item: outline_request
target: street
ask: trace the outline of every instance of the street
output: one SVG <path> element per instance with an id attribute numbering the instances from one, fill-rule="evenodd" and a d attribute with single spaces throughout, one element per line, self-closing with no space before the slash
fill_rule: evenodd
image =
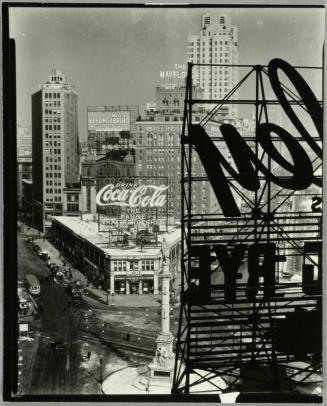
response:
<path id="1" fill-rule="evenodd" d="M 35 342 L 20 342 L 22 360 L 20 368 L 22 372 L 20 376 L 20 393 L 29 394 L 99 394 L 100 372 L 99 354 L 103 355 L 104 367 L 104 377 L 113 370 L 141 359 L 121 353 L 117 353 L 98 339 L 96 335 L 88 334 L 85 330 L 85 319 L 86 308 L 93 307 L 86 303 L 80 308 L 75 307 L 66 293 L 65 288 L 58 284 L 44 278 L 49 274 L 48 269 L 44 261 L 40 259 L 27 242 L 25 238 L 18 234 L 18 279 L 23 281 L 25 274 L 34 274 L 40 282 L 41 286 L 40 297 L 36 300 L 43 309 L 31 324 L 30 329 Z M 55 340 L 63 341 L 64 349 L 55 351 L 51 345 Z M 89 351 L 92 355 L 89 361 L 86 356 Z M 94 329 L 91 322 L 89 334 Z"/>
<path id="2" fill-rule="evenodd" d="M 30 387 L 25 389 L 30 393 L 41 394 L 78 393 L 77 382 L 77 373 L 81 359 L 79 332 L 79 327 L 80 311 L 74 307 L 68 306 L 68 298 L 62 286 L 43 280 L 48 273 L 48 269 L 46 265 L 27 244 L 24 239 L 18 236 L 18 248 L 19 252 L 18 261 L 18 275 L 21 280 L 25 274 L 34 273 L 38 278 L 41 284 L 41 293 L 38 299 L 39 305 L 43 305 L 43 310 L 40 314 L 40 316 L 33 324 L 39 339 L 38 346 L 30 378 Z M 64 350 L 55 351 L 51 346 L 52 340 L 61 340 L 65 343 Z"/>

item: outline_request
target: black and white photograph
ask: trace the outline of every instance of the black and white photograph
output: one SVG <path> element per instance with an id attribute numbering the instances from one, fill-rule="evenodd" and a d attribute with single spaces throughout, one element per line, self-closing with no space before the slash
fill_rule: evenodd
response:
<path id="1" fill-rule="evenodd" d="M 287 6 L 227 4 L 162 5 L 158 4 L 24 3 L 2 3 L 3 34 L 4 246 L 4 344 L 3 351 L 4 399 L 8 401 L 132 401 L 240 403 L 320 403 L 324 401 L 323 368 L 323 242 L 323 127 L 325 6 L 320 2 Z"/>

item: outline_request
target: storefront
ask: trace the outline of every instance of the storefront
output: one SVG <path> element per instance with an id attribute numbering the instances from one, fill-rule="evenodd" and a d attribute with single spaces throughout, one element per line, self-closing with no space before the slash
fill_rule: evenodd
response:
<path id="1" fill-rule="evenodd" d="M 160 280 L 159 276 L 162 269 L 162 252 L 160 244 L 151 247 L 134 245 L 127 248 L 119 246 L 109 246 L 108 241 L 105 234 L 98 231 L 98 225 L 90 216 L 87 220 L 75 217 L 59 216 L 52 219 L 52 238 L 54 243 L 63 255 L 67 257 L 85 276 L 89 284 L 112 294 L 159 294 Z M 161 237 L 167 239 L 170 246 L 169 251 L 172 277 L 174 281 L 179 271 L 179 230 L 173 230 L 168 233 L 164 233 Z"/>

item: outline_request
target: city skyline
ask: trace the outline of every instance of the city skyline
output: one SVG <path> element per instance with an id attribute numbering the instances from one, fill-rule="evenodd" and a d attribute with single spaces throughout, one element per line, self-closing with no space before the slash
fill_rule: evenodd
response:
<path id="1" fill-rule="evenodd" d="M 155 86 L 164 83 L 160 76 L 160 70 L 172 69 L 173 65 L 186 63 L 187 35 L 199 33 L 201 22 L 201 16 L 206 13 L 231 15 L 232 26 L 237 26 L 239 30 L 239 64 L 267 63 L 274 57 L 282 58 L 295 65 L 304 65 L 321 66 L 322 55 L 324 10 L 319 8 L 284 9 L 282 14 L 279 8 L 224 8 L 174 9 L 118 8 L 84 9 L 27 8 L 10 9 L 10 36 L 16 40 L 17 86 L 17 121 L 19 125 L 31 127 L 31 96 L 47 78 L 52 68 L 60 69 L 74 86 L 79 96 L 78 119 L 80 140 L 85 142 L 87 135 L 87 106 L 93 105 L 126 104 L 139 104 L 141 116 L 146 103 L 155 100 Z M 132 23 L 133 36 L 129 31 Z"/>
<path id="2" fill-rule="evenodd" d="M 110 395 L 139 397 L 142 401 L 153 395 L 166 395 L 161 400 L 173 401 L 183 395 L 224 403 L 254 402 L 317 403 L 323 399 L 323 248 L 323 165 L 324 47 L 325 15 L 323 7 L 193 7 L 103 6 L 44 4 L 17 8 L 5 2 L 3 16 L 9 11 L 10 41 L 4 24 L 4 46 L 15 52 L 4 53 L 5 156 L 16 161 L 3 169 L 8 191 L 4 219 L 14 219 L 18 230 L 12 234 L 12 222 L 5 226 L 4 264 L 9 273 L 5 279 L 5 306 L 14 310 L 4 322 L 8 337 L 4 346 L 5 400 L 74 399 L 71 395 L 87 396 L 91 400 Z M 17 152 L 12 147 L 12 136 L 16 136 Z M 16 180 L 16 194 L 10 183 Z"/>

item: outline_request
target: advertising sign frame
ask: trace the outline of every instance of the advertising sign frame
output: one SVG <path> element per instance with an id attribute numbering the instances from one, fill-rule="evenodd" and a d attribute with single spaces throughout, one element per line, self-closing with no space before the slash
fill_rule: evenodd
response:
<path id="1" fill-rule="evenodd" d="M 315 67 L 293 67 L 281 59 L 273 59 L 268 66 L 254 65 L 241 65 L 249 71 L 225 99 L 193 99 L 192 94 L 192 73 L 194 67 L 239 66 L 235 65 L 188 64 L 188 70 L 181 150 L 182 172 L 182 261 L 181 305 L 172 394 L 190 394 L 190 386 L 207 381 L 221 391 L 246 391 L 249 378 L 257 389 L 276 391 L 301 373 L 302 383 L 321 373 L 322 341 L 322 212 L 314 205 L 322 203 L 322 177 L 319 172 L 322 156 L 322 101 L 317 99 L 297 69 L 323 69 Z M 246 104 L 255 106 L 256 131 L 244 139 L 231 124 L 221 124 L 221 137 L 209 137 L 205 129 L 206 123 L 211 120 L 223 104 Z M 196 213 L 192 209 L 192 185 L 198 181 L 209 181 L 219 206 L 217 213 L 207 214 Z M 267 106 L 279 104 L 300 134 L 295 136 L 269 121 Z M 301 280 L 289 282 L 282 279 L 279 265 L 294 257 L 302 257 Z M 250 77 L 254 78 L 255 98 L 247 100 L 232 100 L 232 94 Z M 287 202 L 288 198 L 301 191 L 301 196 L 314 199 L 310 211 L 291 210 Z M 308 133 L 294 112 L 293 106 L 304 106 L 305 112 L 311 116 L 318 134 L 317 138 Z M 213 106 L 199 124 L 193 124 L 192 112 L 196 103 Z M 292 167 L 273 145 L 281 141 L 285 143 L 293 161 Z M 195 154 L 199 156 L 205 175 L 197 178 L 193 173 L 192 161 Z M 287 168 L 291 175 L 272 174 L 272 162 L 277 162 L 283 168 Z M 283 71 L 298 93 L 291 92 L 285 83 L 280 83 L 278 71 Z M 267 77 L 277 98 L 270 100 L 266 99 L 267 90 L 263 77 Z M 227 146 L 234 161 L 234 167 L 224 158 L 223 145 Z M 220 389 L 213 382 L 218 376 L 224 378 L 228 386 Z M 315 151 L 316 160 L 307 153 L 309 146 Z M 318 188 L 317 193 L 312 194 L 310 187 L 314 183 Z M 301 335 L 295 328 L 296 324 L 303 326 Z M 212 276 L 218 274 L 214 285 Z M 190 375 L 197 378 L 190 383 Z M 280 194 L 281 200 L 275 201 Z"/>

